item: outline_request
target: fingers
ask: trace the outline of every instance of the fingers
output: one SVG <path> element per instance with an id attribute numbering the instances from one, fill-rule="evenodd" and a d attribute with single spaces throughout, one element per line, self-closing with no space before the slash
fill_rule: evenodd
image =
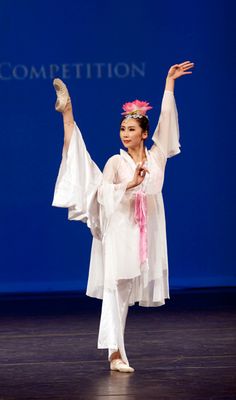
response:
<path id="1" fill-rule="evenodd" d="M 136 168 L 136 174 L 141 176 L 142 177 L 143 177 L 147 174 L 145 173 L 150 173 L 148 169 L 142 166 L 144 164 L 142 163 L 140 164 L 138 164 Z"/>
<path id="2" fill-rule="evenodd" d="M 146 169 L 146 167 L 144 167 L 144 165 L 146 161 L 147 160 L 143 160 L 140 165 L 141 168 Z"/>
<path id="3" fill-rule="evenodd" d="M 189 61 L 186 61 L 177 65 L 182 66 L 184 66 L 188 64 L 193 64 L 193 65 L 195 64 Z"/>
<path id="4" fill-rule="evenodd" d="M 150 172 L 146 169 L 142 169 L 140 172 L 140 176 L 144 177 L 146 174 L 147 173 L 148 173 Z"/>
<path id="5" fill-rule="evenodd" d="M 144 170 L 144 171 L 149 173 L 149 170 L 145 167 L 144 166 L 145 160 L 143 160 L 143 161 L 138 163 L 136 169 L 138 171 Z"/>
<path id="6" fill-rule="evenodd" d="M 186 61 L 181 63 L 175 64 L 171 67 L 187 67 L 185 66 L 192 64 L 190 65 L 195 64 L 190 62 L 190 61 Z"/>
<path id="7" fill-rule="evenodd" d="M 137 170 L 142 169 L 145 161 L 144 159 L 143 161 L 138 163 L 136 168 Z"/>
<path id="8" fill-rule="evenodd" d="M 186 70 L 194 67 L 194 63 L 190 63 L 188 64 L 187 64 L 181 67 L 182 70 Z"/>
<path id="9" fill-rule="evenodd" d="M 191 68 L 193 68 L 194 64 L 191 64 L 191 65 L 183 67 L 182 68 L 183 70 L 187 70 Z"/>
<path id="10" fill-rule="evenodd" d="M 194 67 L 194 63 L 192 63 L 188 61 L 178 64 L 173 65 L 171 68 L 175 69 L 179 72 L 181 71 L 182 76 L 183 75 L 183 71 L 186 71 Z"/>
<path id="11" fill-rule="evenodd" d="M 143 160 L 140 164 L 141 169 L 142 168 L 145 162 L 145 160 Z"/>
<path id="12" fill-rule="evenodd" d="M 194 67 L 194 63 L 192 62 L 186 61 L 188 62 L 185 62 L 178 64 L 173 65 L 173 67 L 180 68 L 183 70 L 186 70 Z"/>
<path id="13" fill-rule="evenodd" d="M 143 177 L 146 175 L 146 169 L 144 168 L 140 168 L 139 173 L 140 176 Z"/>
<path id="14" fill-rule="evenodd" d="M 184 66 L 190 63 L 190 61 L 186 61 L 184 62 L 179 64 L 180 66 Z"/>

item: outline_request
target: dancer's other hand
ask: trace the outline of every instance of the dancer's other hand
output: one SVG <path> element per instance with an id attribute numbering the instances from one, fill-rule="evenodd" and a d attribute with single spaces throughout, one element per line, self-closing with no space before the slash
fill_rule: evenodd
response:
<path id="1" fill-rule="evenodd" d="M 132 181 L 128 183 L 127 189 L 133 188 L 134 187 L 142 183 L 146 175 L 146 173 L 149 173 L 149 170 L 145 167 L 144 166 L 145 160 L 144 160 L 140 163 L 138 163 L 137 167 L 136 167 L 134 175 Z"/>

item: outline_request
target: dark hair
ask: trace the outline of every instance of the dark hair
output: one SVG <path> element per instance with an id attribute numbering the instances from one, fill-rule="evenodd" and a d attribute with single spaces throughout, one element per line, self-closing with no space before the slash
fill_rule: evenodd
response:
<path id="1" fill-rule="evenodd" d="M 150 125 L 149 127 L 149 121 L 147 117 L 143 116 L 140 118 L 135 118 L 135 119 L 139 124 L 139 125 L 145 133 L 146 130 L 149 134 Z M 126 117 L 122 117 L 120 124 L 122 123 L 125 118 Z"/>

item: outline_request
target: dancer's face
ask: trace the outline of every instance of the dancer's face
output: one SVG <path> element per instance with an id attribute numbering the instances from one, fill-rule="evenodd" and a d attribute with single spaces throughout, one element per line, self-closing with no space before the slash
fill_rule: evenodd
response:
<path id="1" fill-rule="evenodd" d="M 144 139 L 146 139 L 148 134 L 147 131 L 144 132 L 135 118 L 129 118 L 123 120 L 120 127 L 120 137 L 123 144 L 126 148 L 132 148 L 139 147 L 141 143 L 142 144 Z"/>

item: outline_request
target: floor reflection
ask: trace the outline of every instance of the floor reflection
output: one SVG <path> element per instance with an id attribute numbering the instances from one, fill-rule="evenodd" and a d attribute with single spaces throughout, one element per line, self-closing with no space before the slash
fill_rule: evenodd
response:
<path id="1" fill-rule="evenodd" d="M 122 373 L 115 371 L 111 371 L 107 373 L 109 374 L 101 374 L 97 380 L 96 385 L 96 389 L 94 388 L 96 392 L 95 395 L 98 396 L 106 395 L 107 396 L 117 395 L 122 396 L 131 395 L 131 382 L 133 381 L 135 373 Z"/>

